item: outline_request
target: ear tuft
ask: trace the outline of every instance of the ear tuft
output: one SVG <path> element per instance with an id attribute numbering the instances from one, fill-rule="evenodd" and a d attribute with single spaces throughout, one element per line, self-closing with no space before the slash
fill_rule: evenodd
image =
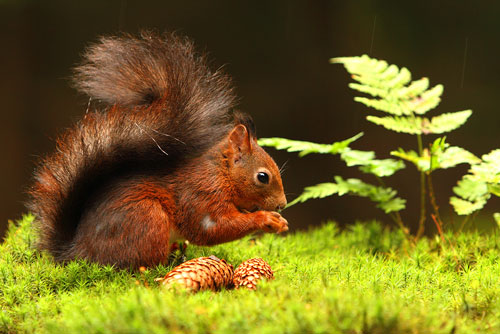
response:
<path id="1" fill-rule="evenodd" d="M 257 137 L 256 132 L 256 128 L 254 123 L 250 115 L 247 114 L 240 111 L 234 111 L 233 113 L 234 123 L 235 125 L 240 124 L 244 125 L 246 128 L 251 138 L 255 138 Z"/>
<path id="2" fill-rule="evenodd" d="M 246 127 L 242 124 L 238 124 L 233 128 L 229 134 L 229 141 L 232 148 L 235 153 L 235 161 L 239 160 L 243 154 L 251 153 L 252 148 L 251 145 L 250 135 Z"/>

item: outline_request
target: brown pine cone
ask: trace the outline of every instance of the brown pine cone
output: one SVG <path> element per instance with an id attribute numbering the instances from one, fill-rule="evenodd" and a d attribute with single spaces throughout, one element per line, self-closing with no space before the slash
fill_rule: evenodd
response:
<path id="1" fill-rule="evenodd" d="M 228 287 L 232 286 L 233 270 L 233 266 L 225 261 L 218 258 L 212 255 L 213 256 L 196 258 L 183 263 L 176 267 L 166 275 L 162 283 L 166 287 L 178 286 L 186 288 L 192 291 L 207 290 L 205 289 L 218 290 L 224 287 Z"/>
<path id="2" fill-rule="evenodd" d="M 237 268 L 234 273 L 234 284 L 237 289 L 241 286 L 245 286 L 246 288 L 254 290 L 256 289 L 257 281 L 263 277 L 268 279 L 272 279 L 274 278 L 272 269 L 271 269 L 270 265 L 261 258 L 254 258 L 246 261 L 241 264 Z"/>

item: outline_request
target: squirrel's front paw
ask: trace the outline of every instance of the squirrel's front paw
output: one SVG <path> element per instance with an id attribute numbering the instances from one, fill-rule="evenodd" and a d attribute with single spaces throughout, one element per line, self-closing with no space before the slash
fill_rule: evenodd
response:
<path id="1" fill-rule="evenodd" d="M 275 212 L 267 211 L 261 211 L 261 213 L 265 215 L 263 220 L 261 224 L 261 229 L 267 232 L 273 232 L 280 233 L 288 231 L 288 223 L 286 219 L 282 217 L 279 213 Z"/>

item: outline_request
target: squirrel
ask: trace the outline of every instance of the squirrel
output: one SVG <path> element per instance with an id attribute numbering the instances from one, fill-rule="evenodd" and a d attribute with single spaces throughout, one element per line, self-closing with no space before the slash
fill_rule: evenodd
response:
<path id="1" fill-rule="evenodd" d="M 288 230 L 288 222 L 278 212 L 287 205 L 279 169 L 271 157 L 258 145 L 254 124 L 249 115 L 234 111 L 236 99 L 230 78 L 219 70 L 210 71 L 205 56 L 196 53 L 190 39 L 173 34 L 142 31 L 138 36 L 124 35 L 104 37 L 86 49 L 83 62 L 74 69 L 74 86 L 97 102 L 95 111 L 87 111 L 83 118 L 57 138 L 55 153 L 42 158 L 35 169 L 33 184 L 29 190 L 30 198 L 27 207 L 36 217 L 34 225 L 39 235 L 38 248 L 48 251 L 58 263 L 80 258 L 121 268 L 135 268 L 167 263 L 172 246 L 180 238 L 198 245 L 212 245 L 235 240 L 256 231 L 281 233 Z"/>

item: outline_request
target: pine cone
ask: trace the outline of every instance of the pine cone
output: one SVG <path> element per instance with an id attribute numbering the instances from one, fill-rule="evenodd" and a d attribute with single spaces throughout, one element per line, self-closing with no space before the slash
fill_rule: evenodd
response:
<path id="1" fill-rule="evenodd" d="M 166 275 L 162 283 L 165 287 L 171 287 L 175 285 L 181 286 L 193 291 L 205 290 L 207 289 L 214 290 L 218 290 L 224 287 L 228 287 L 232 286 L 233 270 L 233 266 L 225 261 L 218 258 L 212 255 L 213 256 L 196 258 L 183 263 L 176 267 Z"/>
<path id="2" fill-rule="evenodd" d="M 234 284 L 237 289 L 241 286 L 245 286 L 246 288 L 254 290 L 256 289 L 257 281 L 263 277 L 268 279 L 272 279 L 274 278 L 272 269 L 271 269 L 270 265 L 261 258 L 254 258 L 246 261 L 241 264 L 237 268 L 234 273 Z"/>

